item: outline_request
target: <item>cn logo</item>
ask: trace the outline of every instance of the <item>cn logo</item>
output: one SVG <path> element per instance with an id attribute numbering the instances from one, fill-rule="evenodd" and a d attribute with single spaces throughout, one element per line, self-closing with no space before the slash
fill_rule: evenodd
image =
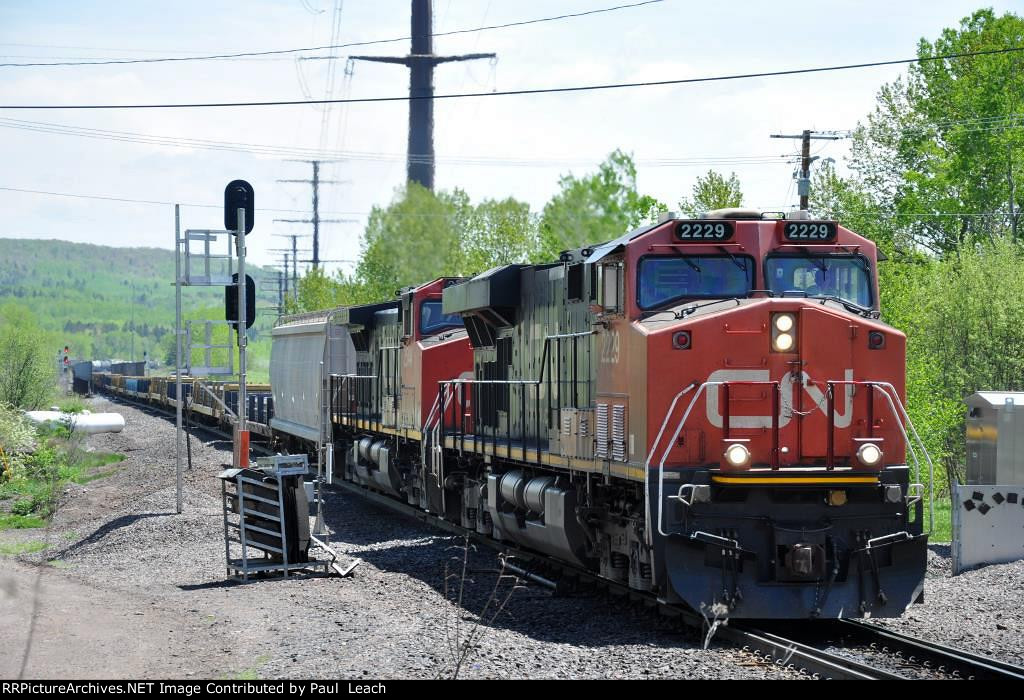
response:
<path id="1" fill-rule="evenodd" d="M 717 370 L 708 377 L 708 382 L 766 382 L 770 381 L 770 370 Z M 785 427 L 792 419 L 795 383 L 791 372 L 786 374 L 780 381 L 781 398 L 780 405 L 779 428 Z M 827 417 L 827 399 L 823 389 L 810 383 L 810 377 L 806 372 L 802 372 L 800 386 L 810 400 L 804 402 L 805 410 L 818 410 Z M 836 392 L 842 397 L 842 407 L 837 400 L 835 407 L 835 426 L 840 429 L 849 427 L 852 420 L 853 386 L 847 385 Z M 715 427 L 724 427 L 720 404 L 721 386 L 711 386 L 706 388 L 706 405 L 708 421 Z M 730 415 L 730 428 L 771 428 L 772 416 Z M 853 381 L 853 369 L 846 369 L 843 374 L 846 381 Z M 763 404 L 770 407 L 771 403 L 767 400 Z"/>

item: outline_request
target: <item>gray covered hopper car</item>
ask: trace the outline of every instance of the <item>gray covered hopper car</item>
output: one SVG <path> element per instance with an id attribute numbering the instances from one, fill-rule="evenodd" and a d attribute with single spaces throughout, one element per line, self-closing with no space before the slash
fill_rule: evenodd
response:
<path id="1" fill-rule="evenodd" d="M 334 310 L 293 316 L 282 317 L 272 331 L 272 346 L 270 366 L 270 375 L 275 411 L 271 423 L 272 429 L 312 442 L 329 441 L 330 429 L 326 395 L 330 374 L 355 374 L 355 350 L 347 328 L 336 324 Z"/>

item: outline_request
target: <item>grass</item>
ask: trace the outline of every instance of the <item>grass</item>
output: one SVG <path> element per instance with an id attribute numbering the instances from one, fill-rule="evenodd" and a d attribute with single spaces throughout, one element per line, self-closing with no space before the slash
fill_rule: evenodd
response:
<path id="1" fill-rule="evenodd" d="M 950 543 L 952 534 L 951 517 L 951 504 L 948 495 L 935 494 L 934 528 L 929 538 L 929 543 Z M 924 527 L 926 532 L 929 525 L 929 505 L 926 493 L 924 500 L 922 516 Z"/>
<path id="2" fill-rule="evenodd" d="M 45 526 L 45 520 L 37 516 L 30 516 L 7 514 L 2 514 L 0 517 L 0 530 L 41 528 Z"/>
<path id="3" fill-rule="evenodd" d="M 5 543 L 0 543 L 0 555 L 7 556 L 13 556 L 30 553 L 38 552 L 46 549 L 46 543 L 41 540 L 32 540 L 24 542 L 7 544 Z"/>
<path id="4" fill-rule="evenodd" d="M 74 396 L 72 397 L 60 398 L 54 402 L 60 411 L 71 414 L 78 414 L 82 413 L 86 410 L 88 410 L 88 406 L 82 398 Z"/>
<path id="5" fill-rule="evenodd" d="M 951 542 L 952 533 L 951 518 L 951 503 L 948 496 L 944 496 L 936 495 L 934 518 L 935 522 L 933 531 L 929 541 L 932 542 L 947 543 Z M 928 524 L 928 505 L 926 501 L 924 509 L 924 521 L 926 528 Z"/>
<path id="6" fill-rule="evenodd" d="M 112 475 L 117 469 L 101 470 L 105 466 L 123 461 L 124 455 L 104 452 L 87 452 L 80 449 L 71 435 L 58 429 L 55 433 L 45 435 L 45 441 L 33 454 L 26 457 L 10 479 L 0 485 L 0 500 L 13 500 L 9 513 L 0 514 L 0 530 L 36 528 L 44 527 L 47 519 L 51 514 L 58 494 L 66 483 L 85 484 Z"/>

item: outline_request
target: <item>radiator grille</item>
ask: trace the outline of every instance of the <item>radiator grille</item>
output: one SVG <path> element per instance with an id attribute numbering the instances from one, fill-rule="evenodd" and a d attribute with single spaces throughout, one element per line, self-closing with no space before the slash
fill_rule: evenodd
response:
<path id="1" fill-rule="evenodd" d="M 612 406 L 612 460 L 626 462 L 627 461 L 626 438 L 626 415 L 625 417 L 626 406 Z"/>
<path id="2" fill-rule="evenodd" d="M 595 456 L 604 459 L 608 457 L 609 434 L 608 427 L 608 405 L 604 403 L 597 403 L 595 411 L 596 417 L 596 433 Z"/>

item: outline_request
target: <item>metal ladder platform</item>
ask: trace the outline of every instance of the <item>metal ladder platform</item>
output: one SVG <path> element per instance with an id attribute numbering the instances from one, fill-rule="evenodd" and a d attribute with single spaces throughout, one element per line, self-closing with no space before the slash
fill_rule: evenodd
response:
<path id="1" fill-rule="evenodd" d="M 228 469 L 217 476 L 221 479 L 227 578 L 248 582 L 253 574 L 276 572 L 287 578 L 293 572 L 304 571 L 328 575 L 334 561 L 324 560 L 298 561 L 298 552 L 289 552 L 285 513 L 284 492 L 281 486 L 282 477 L 305 472 L 307 467 L 303 464 L 300 471 L 294 466 L 279 465 L 263 472 L 253 469 Z M 262 556 L 252 557 L 252 550 L 259 552 Z"/>

